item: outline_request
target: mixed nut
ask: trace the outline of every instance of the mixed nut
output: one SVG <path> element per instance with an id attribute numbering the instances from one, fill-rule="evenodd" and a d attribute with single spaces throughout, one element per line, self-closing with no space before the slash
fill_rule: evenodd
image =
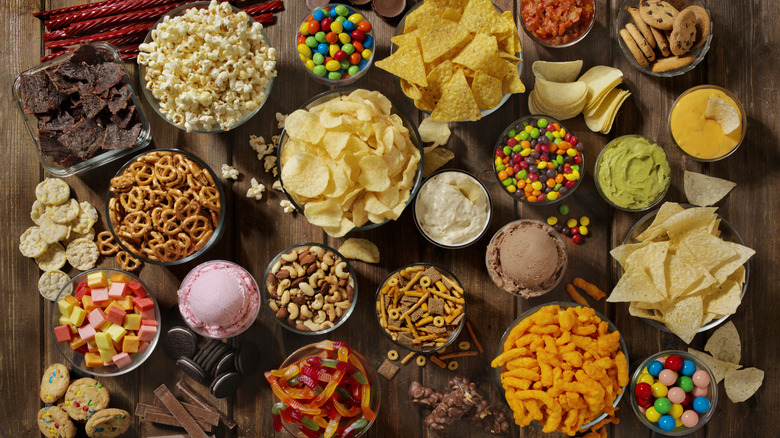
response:
<path id="1" fill-rule="evenodd" d="M 266 290 L 269 295 L 269 306 L 279 320 L 299 331 L 316 332 L 333 328 L 347 313 L 352 306 L 355 298 L 355 281 L 350 268 L 336 253 L 321 246 L 304 244 L 283 253 L 273 262 L 266 279 Z"/>

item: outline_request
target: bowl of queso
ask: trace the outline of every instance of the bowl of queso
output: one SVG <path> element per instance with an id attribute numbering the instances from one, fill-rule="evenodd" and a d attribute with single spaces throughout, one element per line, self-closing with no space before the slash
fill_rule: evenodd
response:
<path id="1" fill-rule="evenodd" d="M 734 94 L 723 88 L 712 85 L 702 85 L 691 88 L 680 95 L 674 103 L 670 112 L 668 124 L 674 142 L 685 154 L 698 161 L 708 162 L 721 160 L 733 154 L 742 143 L 746 134 L 746 116 L 743 106 Z"/>
<path id="2" fill-rule="evenodd" d="M 595 5 L 594 0 L 521 0 L 520 13 L 520 21 L 525 32 L 538 43 L 546 47 L 555 48 L 569 47 L 584 39 L 594 25 Z"/>

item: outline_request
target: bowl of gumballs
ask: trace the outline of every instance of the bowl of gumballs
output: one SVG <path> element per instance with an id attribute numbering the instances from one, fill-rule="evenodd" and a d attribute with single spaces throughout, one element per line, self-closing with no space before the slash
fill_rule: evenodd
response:
<path id="1" fill-rule="evenodd" d="M 530 115 L 521 118 L 509 125 L 499 138 L 493 154 L 493 167 L 497 178 L 506 193 L 526 204 L 533 205 L 547 205 L 559 202 L 572 194 L 580 184 L 584 176 L 585 165 L 582 142 L 558 121 L 551 117 L 542 115 Z"/>
<path id="2" fill-rule="evenodd" d="M 371 65 L 374 58 L 374 35 L 371 23 L 361 14 L 352 8 L 342 4 L 330 4 L 314 10 L 305 18 L 296 32 L 296 43 L 299 57 L 307 72 L 316 82 L 331 86 L 344 86 L 354 82 L 364 75 Z"/>
<path id="3" fill-rule="evenodd" d="M 711 371 L 696 357 L 683 351 L 663 351 L 649 357 L 641 363 L 632 376 L 630 395 L 633 410 L 643 424 L 655 432 L 669 436 L 678 436 L 691 434 L 704 426 L 712 416 L 718 401 L 717 380 Z"/>
<path id="4" fill-rule="evenodd" d="M 157 344 L 160 334 L 158 329 L 161 318 L 158 304 L 147 285 L 137 277 L 125 271 L 109 268 L 97 268 L 78 274 L 64 286 L 53 304 L 51 326 L 59 351 L 72 366 L 89 375 L 109 377 L 123 375 L 136 369 L 150 356 Z"/>

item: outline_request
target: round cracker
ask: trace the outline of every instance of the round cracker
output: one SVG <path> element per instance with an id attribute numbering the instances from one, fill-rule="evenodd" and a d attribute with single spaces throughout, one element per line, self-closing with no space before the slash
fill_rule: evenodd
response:
<path id="1" fill-rule="evenodd" d="M 42 221 L 46 216 L 47 212 L 46 208 L 47 208 L 46 204 L 36 199 L 33 204 L 31 209 L 30 216 L 34 223 L 40 225 Z"/>
<path id="2" fill-rule="evenodd" d="M 50 301 L 55 301 L 60 292 L 66 285 L 70 281 L 70 277 L 65 273 L 59 270 L 45 271 L 39 279 L 38 286 L 39 291 L 42 297 Z M 72 285 L 68 288 L 71 289 L 65 292 L 69 294 L 72 289 Z"/>
<path id="3" fill-rule="evenodd" d="M 66 256 L 65 249 L 60 243 L 55 242 L 55 243 L 50 244 L 43 254 L 35 258 L 36 262 L 41 270 L 46 271 L 52 271 L 61 269 L 65 264 L 67 260 Z"/>
<path id="4" fill-rule="evenodd" d="M 72 231 L 83 234 L 88 233 L 89 229 L 92 228 L 98 219 L 98 214 L 96 209 L 88 201 L 83 201 L 79 204 L 80 210 L 78 216 L 71 224 L 72 228 Z"/>
<path id="5" fill-rule="evenodd" d="M 80 212 L 79 202 L 72 198 L 68 202 L 55 206 L 50 206 L 46 208 L 47 215 L 52 221 L 58 224 L 67 224 L 77 218 Z"/>
<path id="6" fill-rule="evenodd" d="M 80 238 L 72 241 L 66 248 L 66 256 L 69 263 L 75 268 L 82 271 L 85 271 L 93 268 L 99 256 L 99 252 L 96 243 L 85 238 Z"/>
<path id="7" fill-rule="evenodd" d="M 38 257 L 44 253 L 48 247 L 48 244 L 45 239 L 40 227 L 34 226 L 27 229 L 20 237 L 20 243 L 19 248 L 21 253 L 26 257 Z"/>
<path id="8" fill-rule="evenodd" d="M 36 186 L 35 193 L 38 200 L 47 205 L 60 205 L 66 202 L 70 196 L 70 187 L 63 180 L 55 178 L 47 178 Z"/>

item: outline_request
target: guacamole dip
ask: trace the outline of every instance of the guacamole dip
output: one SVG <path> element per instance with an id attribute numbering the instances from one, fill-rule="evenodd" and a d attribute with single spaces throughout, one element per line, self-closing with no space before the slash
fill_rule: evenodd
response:
<path id="1" fill-rule="evenodd" d="M 611 202 L 619 207 L 631 210 L 638 210 L 648 207 L 657 201 L 665 192 L 669 184 L 670 168 L 665 154 L 661 147 L 644 137 L 631 135 L 621 137 L 612 142 L 601 154 L 597 166 L 597 181 L 602 194 Z"/>

